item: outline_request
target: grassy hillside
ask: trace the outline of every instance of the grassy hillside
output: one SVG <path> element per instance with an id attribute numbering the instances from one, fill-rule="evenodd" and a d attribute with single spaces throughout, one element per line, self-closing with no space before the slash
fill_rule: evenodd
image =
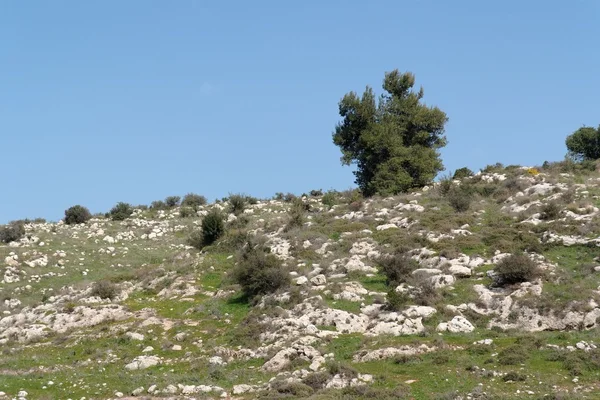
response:
<path id="1" fill-rule="evenodd" d="M 98 216 L 80 225 L 26 221 L 24 238 L 0 246 L 0 384 L 1 398 L 60 399 L 154 398 L 469 399 L 592 399 L 600 397 L 600 350 L 596 349 L 600 305 L 600 251 L 600 173 L 559 162 L 537 168 L 491 166 L 478 175 L 454 180 L 447 178 L 433 186 L 402 196 L 363 199 L 356 191 L 314 193 L 299 200 L 289 196 L 257 201 L 243 197 L 196 207 L 138 208 L 122 222 Z M 239 252 L 261 251 L 267 247 L 287 281 L 274 292 L 251 297 L 234 272 L 246 266 Z M 208 246 L 190 247 L 189 237 L 200 230 L 205 214 L 218 208 L 226 218 L 226 234 Z"/>

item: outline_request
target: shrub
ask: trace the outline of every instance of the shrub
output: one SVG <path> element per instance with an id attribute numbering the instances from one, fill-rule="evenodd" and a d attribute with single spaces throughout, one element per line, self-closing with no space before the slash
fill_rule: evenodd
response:
<path id="1" fill-rule="evenodd" d="M 288 203 L 293 201 L 298 197 L 292 193 L 288 193 L 283 196 L 283 201 Z"/>
<path id="2" fill-rule="evenodd" d="M 494 164 L 490 164 L 484 167 L 482 170 L 483 173 L 496 173 L 500 172 L 504 169 L 504 165 L 502 163 L 498 162 Z"/>
<path id="3" fill-rule="evenodd" d="M 358 376 L 358 371 L 350 366 L 335 360 L 330 360 L 326 362 L 325 367 L 329 374 L 333 376 L 338 375 L 348 378 L 354 378 Z"/>
<path id="4" fill-rule="evenodd" d="M 13 221 L 6 225 L 0 227 L 0 242 L 7 243 L 19 240 L 21 238 L 25 235 L 25 229 L 23 224 L 17 221 Z"/>
<path id="5" fill-rule="evenodd" d="M 302 198 L 297 198 L 292 201 L 292 204 L 288 212 L 288 218 L 289 216 L 288 222 L 286 226 L 286 230 L 289 230 L 295 227 L 299 227 L 303 226 L 305 213 L 308 209 L 309 205 L 303 202 Z"/>
<path id="6" fill-rule="evenodd" d="M 573 376 L 581 375 L 586 371 L 597 371 L 600 367 L 600 350 L 596 349 L 593 349 L 589 351 L 577 351 L 573 352 L 557 351 L 549 356 L 549 361 L 560 361 L 565 369 Z"/>
<path id="7" fill-rule="evenodd" d="M 75 205 L 65 210 L 65 217 L 64 222 L 68 225 L 75 224 L 79 224 L 87 222 L 92 216 L 90 212 L 87 208 L 80 205 Z"/>
<path id="8" fill-rule="evenodd" d="M 447 197 L 449 203 L 455 211 L 460 212 L 464 212 L 468 210 L 471 204 L 472 198 L 471 194 L 464 189 L 459 187 L 455 187 L 457 188 L 453 188 L 448 192 Z"/>
<path id="9" fill-rule="evenodd" d="M 407 254 L 403 252 L 399 251 L 394 254 L 380 257 L 377 261 L 379 265 L 380 271 L 386 278 L 386 285 L 394 287 L 406 281 L 411 275 L 414 270 L 418 268 L 418 263 Z"/>
<path id="10" fill-rule="evenodd" d="M 321 371 L 323 372 L 315 372 L 308 375 L 304 378 L 302 382 L 307 385 L 311 387 L 312 389 L 317 390 L 324 388 L 330 377 L 330 376 L 327 372 Z"/>
<path id="11" fill-rule="evenodd" d="M 438 194 L 443 197 L 446 197 L 449 192 L 454 186 L 453 178 L 449 175 L 446 175 L 441 177 L 436 188 Z"/>
<path id="12" fill-rule="evenodd" d="M 312 190 L 309 192 L 310 196 L 315 197 L 319 197 L 323 195 L 323 193 L 322 189 L 317 189 L 319 190 Z"/>
<path id="13" fill-rule="evenodd" d="M 189 193 L 184 196 L 182 201 L 181 202 L 181 206 L 185 206 L 190 207 L 195 210 L 197 210 L 200 206 L 205 205 L 207 204 L 207 200 L 204 196 L 192 193 Z"/>
<path id="14" fill-rule="evenodd" d="M 295 398 L 307 397 L 313 393 L 313 389 L 309 386 L 305 384 L 298 382 L 292 382 L 280 381 L 272 384 L 273 388 L 276 392 L 286 396 L 289 395 Z"/>
<path id="15" fill-rule="evenodd" d="M 216 209 L 213 209 L 203 218 L 201 226 L 202 236 L 203 245 L 209 245 L 213 243 L 223 235 L 225 231 L 224 219 L 222 213 Z"/>
<path id="16" fill-rule="evenodd" d="M 514 382 L 518 382 L 525 381 L 527 377 L 525 374 L 522 374 L 518 372 L 512 371 L 511 371 L 504 375 L 502 379 L 505 383 L 510 381 Z"/>
<path id="17" fill-rule="evenodd" d="M 165 203 L 167 207 L 172 208 L 178 206 L 180 202 L 181 198 L 180 196 L 168 196 L 167 198 L 166 196 L 164 203 Z"/>
<path id="18" fill-rule="evenodd" d="M 358 200 L 350 203 L 349 206 L 350 211 L 356 212 L 361 210 L 363 206 L 363 204 L 362 200 Z"/>
<path id="19" fill-rule="evenodd" d="M 324 205 L 330 208 L 331 208 L 337 203 L 337 199 L 336 192 L 334 191 L 328 191 L 323 195 L 321 200 Z"/>
<path id="20" fill-rule="evenodd" d="M 160 200 L 156 201 L 153 201 L 150 206 L 150 209 L 159 210 L 166 209 L 167 207 L 166 203 L 164 201 Z"/>
<path id="21" fill-rule="evenodd" d="M 544 204 L 541 208 L 540 219 L 545 220 L 552 220 L 558 218 L 560 214 L 561 208 L 556 202 L 551 202 Z"/>
<path id="22" fill-rule="evenodd" d="M 117 296 L 118 290 L 116 285 L 106 280 L 100 280 L 102 281 L 95 282 L 92 288 L 91 295 L 96 296 L 102 299 L 108 299 L 113 300 Z"/>
<path id="23" fill-rule="evenodd" d="M 396 292 L 395 288 L 390 288 L 387 293 L 387 301 L 385 305 L 385 308 L 390 311 L 396 311 L 394 312 L 400 311 L 411 301 L 410 297 L 405 293 Z"/>
<path id="24" fill-rule="evenodd" d="M 229 200 L 230 212 L 231 212 L 235 215 L 239 215 L 239 214 L 243 213 L 246 206 L 246 196 L 239 194 L 232 194 L 229 196 Z"/>
<path id="25" fill-rule="evenodd" d="M 498 360 L 499 364 L 504 365 L 516 365 L 524 363 L 528 359 L 529 355 L 529 349 L 522 345 L 515 344 L 505 348 L 498 355 Z"/>
<path id="26" fill-rule="evenodd" d="M 441 299 L 441 295 L 435 288 L 434 284 L 427 280 L 421 279 L 419 283 L 419 288 L 415 293 L 413 301 L 415 305 L 426 306 L 434 306 Z"/>
<path id="27" fill-rule="evenodd" d="M 191 217 L 196 215 L 196 212 L 190 207 L 181 207 L 179 211 L 179 214 L 180 218 L 186 218 Z"/>
<path id="28" fill-rule="evenodd" d="M 473 171 L 466 167 L 463 167 L 456 170 L 453 176 L 453 179 L 462 179 L 468 177 L 470 177 L 474 175 Z"/>
<path id="29" fill-rule="evenodd" d="M 234 282 L 240 285 L 244 294 L 247 298 L 252 299 L 257 296 L 272 293 L 281 288 L 289 285 L 290 279 L 288 271 L 282 266 L 282 262 L 270 252 L 269 248 L 265 247 L 261 240 L 255 238 L 247 242 L 246 244 L 238 254 L 236 267 L 234 269 L 232 274 Z"/>
<path id="30" fill-rule="evenodd" d="M 368 385 L 350 386 L 346 387 L 341 390 L 343 397 L 340 398 L 346 400 L 355 399 L 366 399 L 389 400 L 399 400 L 411 398 L 409 395 L 411 391 L 407 384 L 403 384 L 396 385 L 393 389 L 376 387 L 372 387 Z"/>
<path id="31" fill-rule="evenodd" d="M 133 209 L 131 205 L 127 203 L 123 202 L 119 202 L 110 210 L 109 214 L 110 218 L 114 221 L 122 221 L 129 217 L 133 213 Z"/>
<path id="32" fill-rule="evenodd" d="M 534 261 L 524 254 L 513 254 L 506 257 L 500 261 L 494 269 L 500 281 L 500 284 L 511 284 L 529 281 L 535 278 L 540 274 Z"/>

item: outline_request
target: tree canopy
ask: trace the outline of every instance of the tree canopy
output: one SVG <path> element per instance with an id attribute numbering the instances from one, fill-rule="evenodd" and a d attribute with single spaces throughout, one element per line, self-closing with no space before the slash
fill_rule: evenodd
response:
<path id="1" fill-rule="evenodd" d="M 418 92 L 412 89 L 415 83 L 415 76 L 409 72 L 403 73 L 396 70 L 385 74 L 383 89 L 387 92 L 376 99 L 373 89 L 368 86 L 360 98 L 355 92 L 347 93 L 339 102 L 339 112 L 343 120 L 337 125 L 333 134 L 333 141 L 342 151 L 341 162 L 345 165 L 356 164 L 355 182 L 366 196 L 375 194 L 388 195 L 400 193 L 416 187 L 421 187 L 431 182 L 438 172 L 444 169 L 440 158 L 438 149 L 446 145 L 444 126 L 448 119 L 445 113 L 436 107 L 429 107 L 421 102 L 424 94 L 422 87 Z"/>
<path id="2" fill-rule="evenodd" d="M 600 159 L 600 126 L 596 129 L 592 127 L 583 126 L 566 138 L 566 145 L 570 156 L 575 159 L 580 161 L 587 160 L 595 160 Z"/>

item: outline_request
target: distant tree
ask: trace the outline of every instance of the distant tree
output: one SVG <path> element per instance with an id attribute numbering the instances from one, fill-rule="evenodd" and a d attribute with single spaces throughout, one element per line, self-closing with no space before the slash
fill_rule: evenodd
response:
<path id="1" fill-rule="evenodd" d="M 181 202 L 181 206 L 190 207 L 196 211 L 197 211 L 200 206 L 205 205 L 207 204 L 207 200 L 204 196 L 192 193 L 189 193 L 184 196 L 182 201 Z"/>
<path id="2" fill-rule="evenodd" d="M 79 205 L 75 205 L 66 210 L 65 211 L 65 215 L 64 222 L 68 225 L 75 224 L 79 224 L 87 222 L 92 216 L 90 212 L 86 207 Z"/>
<path id="3" fill-rule="evenodd" d="M 130 217 L 133 213 L 133 208 L 130 204 L 123 202 L 119 202 L 109 211 L 108 216 L 114 221 L 122 221 Z"/>
<path id="4" fill-rule="evenodd" d="M 468 177 L 470 177 L 474 175 L 473 171 L 471 170 L 467 167 L 463 167 L 456 170 L 453 176 L 453 179 L 462 179 Z"/>
<path id="5" fill-rule="evenodd" d="M 589 160 L 595 160 L 600 159 L 600 126 L 596 129 L 592 127 L 583 126 L 566 138 L 566 145 L 570 156 L 576 160 L 580 161 Z"/>
<path id="6" fill-rule="evenodd" d="M 395 70 L 385 74 L 383 85 L 385 92 L 377 102 L 373 90 L 368 85 L 361 98 L 354 92 L 347 93 L 339 103 L 339 112 L 343 120 L 337 125 L 333 134 L 333 141 L 342 151 L 342 165 L 356 164 L 355 181 L 364 195 L 380 194 L 385 195 L 395 194 L 428 184 L 443 168 L 438 149 L 446 145 L 444 126 L 448 119 L 445 113 L 436 107 L 430 107 L 421 103 L 424 93 L 422 88 L 417 92 L 411 90 L 416 80 L 411 72 L 402 73 Z"/>
<path id="7" fill-rule="evenodd" d="M 181 198 L 180 196 L 169 196 L 165 198 L 164 202 L 166 206 L 172 208 L 178 206 L 180 202 Z"/>

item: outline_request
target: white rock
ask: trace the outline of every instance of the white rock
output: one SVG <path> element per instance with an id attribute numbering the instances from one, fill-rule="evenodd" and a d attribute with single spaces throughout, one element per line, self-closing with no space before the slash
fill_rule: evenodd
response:
<path id="1" fill-rule="evenodd" d="M 436 313 L 437 311 L 435 308 L 427 306 L 418 306 L 415 305 L 411 306 L 402 312 L 404 315 L 410 318 L 421 317 L 425 319 Z"/>
<path id="2" fill-rule="evenodd" d="M 467 267 L 459 265 L 453 265 L 447 270 L 453 275 L 459 277 L 469 277 L 473 274 L 472 273 L 471 269 Z"/>
<path id="3" fill-rule="evenodd" d="M 326 276 L 322 274 L 320 274 L 315 276 L 309 281 L 312 283 L 312 284 L 318 286 L 325 285 L 327 282 Z"/>
<path id="4" fill-rule="evenodd" d="M 308 283 L 308 278 L 304 276 L 301 276 L 295 279 L 295 284 L 301 286 L 299 285 L 304 285 Z"/>
<path id="5" fill-rule="evenodd" d="M 111 244 L 115 243 L 115 239 L 112 237 L 107 235 L 107 236 L 104 237 L 103 240 L 104 241 Z"/>
<path id="6" fill-rule="evenodd" d="M 452 320 L 446 323 L 440 323 L 437 328 L 438 331 L 448 331 L 454 333 L 464 333 L 471 332 L 475 329 L 473 325 L 465 318 L 461 316 L 455 316 Z"/>
<path id="7" fill-rule="evenodd" d="M 209 364 L 219 366 L 226 365 L 226 363 L 221 356 L 214 356 L 209 359 Z"/>
<path id="8" fill-rule="evenodd" d="M 376 268 L 365 265 L 358 255 L 353 255 L 346 264 L 345 268 L 347 272 L 351 272 L 356 271 L 368 273 L 376 273 L 377 269 Z"/>
<path id="9" fill-rule="evenodd" d="M 399 229 L 397 228 L 399 227 L 394 224 L 384 224 L 376 227 L 376 228 L 377 231 L 381 231 L 391 229 Z"/>
<path id="10" fill-rule="evenodd" d="M 247 384 L 241 384 L 237 385 L 234 385 L 233 388 L 232 392 L 234 395 L 238 395 L 250 392 L 253 390 L 252 386 Z"/>
<path id="11" fill-rule="evenodd" d="M 146 369 L 153 366 L 160 364 L 160 359 L 155 356 L 138 356 L 130 363 L 125 366 L 125 369 L 130 370 L 137 370 Z"/>
<path id="12" fill-rule="evenodd" d="M 142 341 L 144 340 L 144 335 L 139 333 L 131 332 L 126 332 L 125 335 L 126 336 L 133 340 Z"/>

